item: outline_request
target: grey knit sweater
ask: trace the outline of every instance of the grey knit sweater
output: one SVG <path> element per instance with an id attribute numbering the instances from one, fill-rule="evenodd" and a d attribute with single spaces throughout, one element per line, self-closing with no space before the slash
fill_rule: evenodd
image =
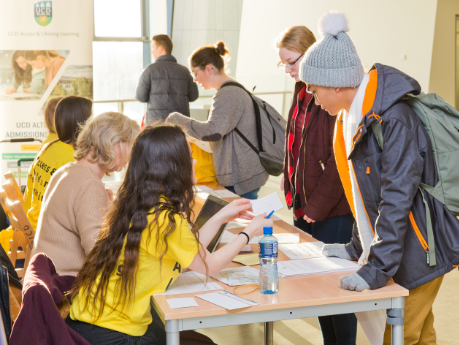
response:
<path id="1" fill-rule="evenodd" d="M 258 156 L 240 137 L 234 130 L 236 126 L 242 133 L 257 148 L 254 106 L 250 97 L 244 90 L 235 86 L 226 86 L 218 90 L 214 97 L 208 120 L 203 122 L 186 117 L 178 113 L 172 113 L 167 120 L 170 123 L 182 125 L 187 134 L 198 139 L 210 142 L 213 153 L 213 163 L 219 183 L 224 186 L 234 186 L 236 193 L 242 195 L 263 186 L 266 182 L 269 176 L 261 164 Z"/>

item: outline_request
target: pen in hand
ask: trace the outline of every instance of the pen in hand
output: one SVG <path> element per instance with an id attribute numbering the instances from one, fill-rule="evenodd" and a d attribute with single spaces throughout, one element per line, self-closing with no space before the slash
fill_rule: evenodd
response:
<path id="1" fill-rule="evenodd" d="M 274 211 L 274 210 L 265 218 L 268 219 L 273 215 Z"/>

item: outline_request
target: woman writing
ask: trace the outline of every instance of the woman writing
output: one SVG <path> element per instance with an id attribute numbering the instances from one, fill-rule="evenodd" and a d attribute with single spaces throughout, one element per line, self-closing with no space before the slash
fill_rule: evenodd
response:
<path id="1" fill-rule="evenodd" d="M 27 51 L 25 57 L 28 63 L 33 67 L 39 70 L 45 68 L 45 90 L 49 86 L 62 65 L 65 61 L 65 58 L 60 55 L 57 51 L 53 50 L 31 50 Z"/>
<path id="2" fill-rule="evenodd" d="M 242 199 L 229 204 L 208 221 L 197 234 L 190 229 L 191 208 L 194 196 L 193 189 L 195 178 L 191 151 L 184 133 L 178 126 L 163 125 L 147 126 L 139 135 L 134 144 L 125 178 L 112 207 L 106 218 L 98 239 L 78 275 L 73 290 L 74 298 L 67 324 L 87 339 L 91 344 L 132 344 L 135 340 L 140 343 L 165 344 L 165 331 L 153 327 L 150 306 L 151 295 L 166 291 L 187 266 L 197 272 L 209 275 L 215 274 L 225 267 L 248 242 L 248 238 L 242 234 L 219 250 L 209 254 L 206 248 L 222 224 L 238 217 L 253 218 L 245 212 L 251 207 L 250 201 Z M 262 227 L 271 225 L 273 221 L 261 215 L 254 218 L 244 231 L 251 238 L 262 232 Z"/>
<path id="3" fill-rule="evenodd" d="M 284 174 L 281 185 L 285 194 L 287 205 L 293 209 L 294 225 L 300 229 L 310 234 L 316 239 L 325 243 L 348 243 L 351 238 L 354 219 L 346 199 L 335 162 L 332 146 L 335 118 L 315 104 L 312 95 L 307 92 L 306 84 L 301 81 L 300 63 L 303 56 L 308 49 L 316 40 L 313 33 L 304 26 L 293 26 L 282 33 L 276 43 L 280 60 L 278 66 L 296 80 L 292 105 L 289 112 L 286 136 Z M 357 324 L 355 314 L 324 316 L 318 318 L 321 328 L 325 345 L 343 344 L 355 344 Z"/>
<path id="4" fill-rule="evenodd" d="M 119 171 L 127 164 L 134 139 L 140 131 L 140 127 L 135 121 L 120 113 L 108 112 L 91 119 L 85 124 L 77 140 L 75 154 L 76 162 L 70 162 L 55 172 L 50 181 L 43 200 L 43 205 L 37 227 L 33 254 L 44 253 L 52 259 L 58 274 L 76 276 L 97 239 L 104 217 L 110 205 L 111 192 L 106 191 L 101 180 L 105 174 L 115 171 Z"/>
<path id="5" fill-rule="evenodd" d="M 45 74 L 44 70 L 40 69 L 33 69 L 31 65 L 26 61 L 25 56 L 26 51 L 15 51 L 12 57 L 12 66 L 14 73 L 14 83 L 11 87 L 6 90 L 6 94 L 11 94 L 17 91 L 22 84 L 22 90 L 26 93 L 37 94 L 42 95 L 45 90 Z"/>
<path id="6" fill-rule="evenodd" d="M 244 90 L 237 86 L 224 84 L 235 81 L 225 73 L 225 59 L 230 54 L 221 40 L 215 45 L 201 47 L 192 54 L 189 60 L 190 68 L 195 80 L 206 90 L 213 89 L 217 90 L 213 100 L 208 120 L 204 123 L 182 115 L 178 113 L 173 113 L 167 118 L 166 122 L 182 125 L 189 136 L 211 143 L 213 163 L 218 181 L 221 185 L 244 198 L 257 199 L 259 188 L 265 184 L 269 176 L 260 161 L 258 156 L 234 130 L 238 128 L 246 138 L 258 148 L 256 136 L 255 112 L 251 97 Z"/>

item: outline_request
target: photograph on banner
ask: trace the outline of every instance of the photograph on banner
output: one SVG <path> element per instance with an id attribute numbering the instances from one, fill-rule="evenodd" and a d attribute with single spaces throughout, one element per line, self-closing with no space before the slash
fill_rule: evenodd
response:
<path id="1" fill-rule="evenodd" d="M 85 97 L 93 99 L 93 65 L 72 65 L 67 67 L 63 74 L 54 88 L 49 98 L 61 96 L 69 96 L 69 95 Z"/>
<path id="2" fill-rule="evenodd" d="M 69 50 L 2 50 L 0 53 L 0 101 L 6 101 L 37 100 L 41 99 L 47 88 L 52 82 L 54 78 L 61 68 L 66 59 L 69 54 Z"/>

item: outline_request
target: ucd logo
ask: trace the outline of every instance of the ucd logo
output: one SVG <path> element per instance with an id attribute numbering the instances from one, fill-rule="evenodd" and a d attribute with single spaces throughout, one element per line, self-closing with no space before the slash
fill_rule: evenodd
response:
<path id="1" fill-rule="evenodd" d="M 52 19 L 52 1 L 43 1 L 34 4 L 34 14 L 36 22 L 40 25 L 43 26 L 49 25 Z"/>

